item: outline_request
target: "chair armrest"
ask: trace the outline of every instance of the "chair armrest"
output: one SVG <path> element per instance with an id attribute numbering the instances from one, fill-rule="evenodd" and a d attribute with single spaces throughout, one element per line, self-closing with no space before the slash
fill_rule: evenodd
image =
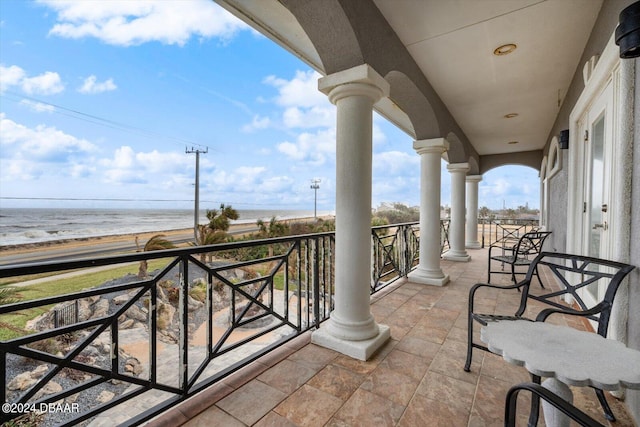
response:
<path id="1" fill-rule="evenodd" d="M 511 289 L 519 289 L 523 287 L 529 283 L 526 279 L 522 281 L 513 285 L 498 285 L 486 283 L 478 283 L 472 286 L 469 292 L 469 302 L 468 300 L 469 308 L 469 312 L 473 313 L 474 300 L 475 294 L 477 290 L 484 287 L 491 288 L 506 290 Z M 522 294 L 525 295 L 529 292 L 527 291 L 523 291 Z"/>
<path id="2" fill-rule="evenodd" d="M 517 241 L 516 243 L 510 246 L 506 246 L 494 244 L 489 247 L 489 253 L 488 255 L 490 259 L 491 257 L 491 253 L 492 249 L 498 249 L 504 252 L 506 252 L 505 251 L 510 253 L 510 255 L 513 255 L 515 251 L 515 247 L 517 246 Z"/>
<path id="3" fill-rule="evenodd" d="M 540 311 L 536 317 L 535 321 L 539 321 L 544 322 L 550 315 L 555 313 L 585 317 L 595 315 L 600 313 L 609 305 L 601 302 L 588 310 L 580 311 L 569 308 L 564 309 L 554 308 L 548 308 Z"/>
<path id="4" fill-rule="evenodd" d="M 523 390 L 529 391 L 533 394 L 546 401 L 575 421 L 582 426 L 589 427 L 604 427 L 604 426 L 579 409 L 549 390 L 538 384 L 529 382 L 516 385 L 512 387 L 507 393 L 505 405 L 505 426 L 511 427 L 516 425 L 516 410 L 518 393 Z"/>

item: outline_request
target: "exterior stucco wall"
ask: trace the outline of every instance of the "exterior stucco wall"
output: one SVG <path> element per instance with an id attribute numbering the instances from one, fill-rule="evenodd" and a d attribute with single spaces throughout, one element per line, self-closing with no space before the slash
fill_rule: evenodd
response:
<path id="1" fill-rule="evenodd" d="M 630 240 L 630 263 L 636 266 L 629 280 L 629 306 L 627 330 L 628 344 L 631 348 L 640 350 L 640 213 L 640 177 L 640 71 L 640 59 L 635 59 L 635 89 L 633 147 L 633 158 L 631 202 L 631 211 L 635 213 L 631 215 Z M 640 390 L 628 390 L 626 402 L 637 424 L 640 425 Z"/>
<path id="2" fill-rule="evenodd" d="M 633 130 L 633 157 L 631 175 L 631 194 L 627 195 L 631 198 L 631 219 L 629 241 L 620 243 L 629 245 L 629 249 L 628 262 L 636 267 L 628 279 L 629 288 L 628 297 L 629 298 L 627 324 L 627 345 L 640 351 L 640 124 L 640 86 L 639 59 L 625 61 L 635 61 L 635 81 L 632 124 Z M 582 69 L 585 62 L 594 55 L 602 52 L 617 25 L 620 11 L 635 1 L 633 0 L 608 0 L 604 2 L 592 33 L 586 46 L 563 104 L 549 135 L 545 153 L 548 153 L 549 145 L 552 138 L 559 134 L 561 130 L 569 128 L 569 116 L 584 88 Z M 568 150 L 561 150 L 563 158 L 563 169 L 549 181 L 549 229 L 553 232 L 548 250 L 564 251 L 566 247 L 566 240 L 568 201 Z M 636 422 L 640 426 L 640 391 L 626 390 L 625 402 Z"/>

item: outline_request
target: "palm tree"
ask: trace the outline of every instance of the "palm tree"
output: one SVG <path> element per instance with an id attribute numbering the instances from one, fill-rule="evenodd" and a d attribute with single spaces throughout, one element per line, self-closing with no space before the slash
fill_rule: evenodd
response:
<path id="1" fill-rule="evenodd" d="M 226 206 L 223 204 L 220 205 L 220 210 L 215 209 L 211 210 L 207 210 L 207 214 L 206 215 L 209 220 L 208 227 L 215 231 L 221 231 L 225 232 L 228 231 L 230 224 L 230 220 L 237 220 L 239 217 L 238 211 L 230 206 Z"/>
<path id="2" fill-rule="evenodd" d="M 139 242 L 138 236 L 135 237 L 135 241 L 139 252 L 144 251 L 151 251 L 168 249 L 175 248 L 175 245 L 171 242 L 163 238 L 166 236 L 163 234 L 159 234 L 151 237 L 144 246 L 143 248 L 140 247 Z M 140 263 L 138 276 L 141 278 L 147 277 L 148 263 L 146 260 L 142 260 Z"/>
<path id="3" fill-rule="evenodd" d="M 222 242 L 226 240 L 227 234 L 225 231 L 218 230 L 218 231 L 212 229 L 207 225 L 198 225 L 198 234 L 195 243 L 191 243 L 192 245 L 197 246 L 203 246 L 210 245 Z M 200 253 L 200 261 L 205 262 L 207 253 Z"/>
<path id="4" fill-rule="evenodd" d="M 19 301 L 19 298 L 15 298 L 19 296 L 16 288 L 7 287 L 3 287 L 1 288 L 0 289 L 0 305 L 2 305 L 14 303 Z"/>

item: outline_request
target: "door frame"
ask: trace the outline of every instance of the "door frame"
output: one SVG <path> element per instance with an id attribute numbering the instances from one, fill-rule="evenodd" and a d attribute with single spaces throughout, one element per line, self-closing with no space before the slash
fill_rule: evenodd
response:
<path id="1" fill-rule="evenodd" d="M 612 36 L 595 67 L 570 115 L 570 131 L 568 181 L 567 238 L 566 247 L 568 253 L 587 254 L 589 249 L 584 247 L 585 216 L 583 210 L 585 199 L 584 189 L 586 184 L 585 179 L 584 163 L 586 156 L 583 131 L 587 125 L 580 122 L 603 92 L 609 83 L 612 85 L 613 96 L 612 107 L 612 140 L 610 146 L 605 147 L 605 155 L 610 163 L 616 159 L 620 123 L 619 110 L 620 86 L 619 82 L 620 60 L 618 56 L 618 50 Z M 617 240 L 615 223 L 616 224 L 624 214 L 621 209 L 614 208 L 619 196 L 615 194 L 617 190 L 615 185 L 616 179 L 614 170 L 609 170 L 610 176 L 610 186 L 604 191 L 610 195 L 608 217 L 609 237 L 601 249 L 603 253 L 599 257 L 610 259 L 614 258 L 614 249 L 611 244 Z"/>

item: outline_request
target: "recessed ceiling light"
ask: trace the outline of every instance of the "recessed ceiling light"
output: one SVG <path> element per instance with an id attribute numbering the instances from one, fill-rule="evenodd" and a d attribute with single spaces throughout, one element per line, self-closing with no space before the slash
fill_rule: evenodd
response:
<path id="1" fill-rule="evenodd" d="M 517 117 L 520 114 L 516 113 L 509 113 L 503 116 L 503 117 L 508 119 Z"/>
<path id="2" fill-rule="evenodd" d="M 512 43 L 508 43 L 510 44 L 505 44 L 500 46 L 495 49 L 493 53 L 498 56 L 506 55 L 513 52 L 517 47 L 517 45 Z"/>
<path id="3" fill-rule="evenodd" d="M 511 145 L 515 144 L 517 144 L 520 142 L 518 141 L 510 141 L 507 143 Z"/>

